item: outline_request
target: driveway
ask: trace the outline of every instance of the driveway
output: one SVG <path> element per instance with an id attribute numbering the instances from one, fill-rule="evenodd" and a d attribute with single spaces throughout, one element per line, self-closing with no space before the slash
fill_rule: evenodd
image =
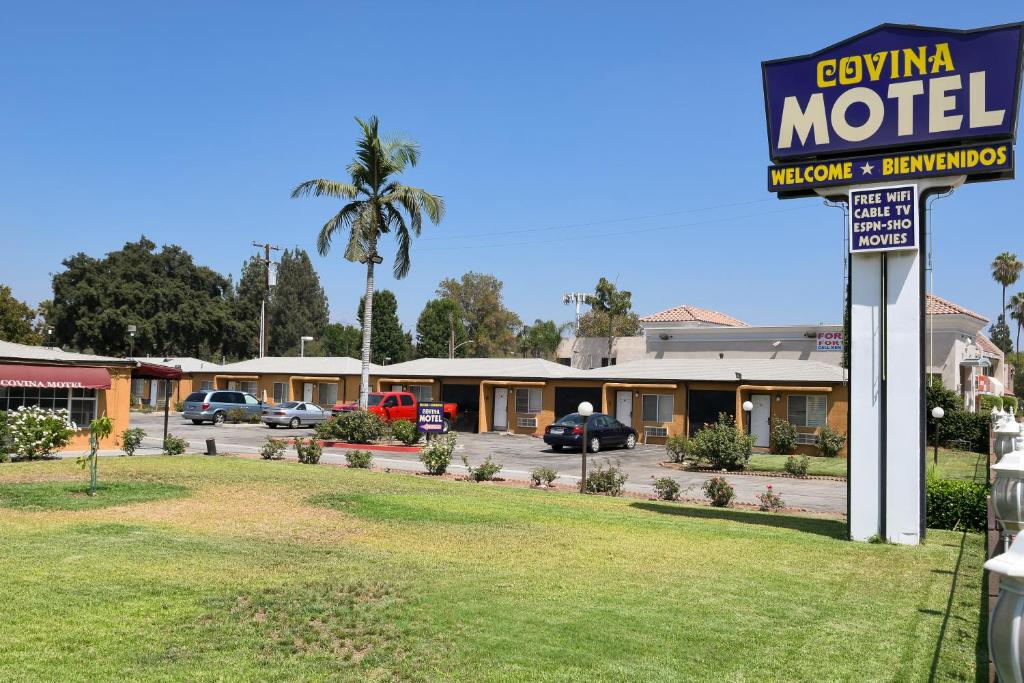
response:
<path id="1" fill-rule="evenodd" d="M 554 469 L 561 475 L 557 483 L 576 484 L 579 480 L 581 453 L 569 451 L 555 453 L 537 437 L 494 433 L 474 434 L 459 433 L 459 441 L 451 471 L 466 472 L 460 460 L 464 454 L 472 465 L 477 465 L 489 455 L 504 467 L 499 475 L 507 479 L 529 480 L 532 468 L 546 466 Z M 817 512 L 846 513 L 846 483 L 842 481 L 792 479 L 751 475 L 735 475 L 725 474 L 725 478 L 734 486 L 739 502 L 756 503 L 756 496 L 770 483 L 789 505 Z M 608 460 L 620 465 L 629 478 L 626 487 L 630 491 L 653 493 L 652 482 L 656 478 L 669 476 L 679 482 L 684 490 L 683 497 L 702 498 L 701 485 L 713 475 L 707 473 L 683 472 L 660 467 L 658 463 L 666 458 L 663 446 L 640 445 L 632 450 L 615 449 L 588 455 L 588 468 Z M 257 454 L 269 435 L 280 438 L 309 437 L 314 431 L 308 428 L 271 430 L 263 425 L 195 425 L 172 413 L 169 422 L 169 432 L 189 440 L 191 451 L 205 452 L 207 438 L 216 438 L 219 453 Z M 141 454 L 158 452 L 163 426 L 163 414 L 132 413 L 132 426 L 145 428 L 148 436 Z M 382 467 L 422 471 L 422 465 L 413 453 L 375 453 L 374 461 Z M 338 464 L 345 462 L 345 449 L 325 448 L 322 462 Z"/>

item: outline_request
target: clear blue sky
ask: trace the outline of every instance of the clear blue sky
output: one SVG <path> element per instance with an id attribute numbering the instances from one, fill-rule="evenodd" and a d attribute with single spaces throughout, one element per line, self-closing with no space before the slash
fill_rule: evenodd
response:
<path id="1" fill-rule="evenodd" d="M 338 206 L 330 200 L 290 200 L 291 187 L 313 176 L 343 178 L 357 132 L 352 115 L 379 114 L 384 129 L 408 133 L 423 145 L 422 162 L 405 180 L 446 197 L 449 215 L 415 244 L 409 278 L 395 282 L 387 269 L 378 284 L 396 291 L 404 324 L 410 327 L 441 279 L 475 269 L 504 279 L 507 304 L 524 318 L 571 319 L 562 291 L 589 290 L 603 274 L 633 292 L 634 308 L 642 315 L 683 303 L 712 307 L 757 324 L 839 321 L 843 264 L 842 213 L 811 199 L 779 202 L 764 189 L 767 154 L 759 61 L 813 51 L 884 21 L 968 28 L 1024 19 L 1020 1 L 855 3 L 423 3 L 17 3 L 6 7 L 0 35 L 0 226 L 4 247 L 1 281 L 32 304 L 49 296 L 49 275 L 74 251 L 100 255 L 144 234 L 156 242 L 181 244 L 201 263 L 236 276 L 255 239 L 314 250 L 315 233 Z M 1024 254 L 1020 214 L 1022 180 L 967 186 L 935 206 L 935 292 L 994 317 L 1000 291 L 989 275 L 990 258 L 1004 249 Z M 315 259 L 336 320 L 351 322 L 363 283 L 363 268 L 342 260 L 340 252 Z"/>

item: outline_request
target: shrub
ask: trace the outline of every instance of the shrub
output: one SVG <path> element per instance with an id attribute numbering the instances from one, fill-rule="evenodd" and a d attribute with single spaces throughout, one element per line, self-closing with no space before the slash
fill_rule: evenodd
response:
<path id="1" fill-rule="evenodd" d="M 735 497 L 735 489 L 722 477 L 713 477 L 705 482 L 703 486 L 703 491 L 705 495 L 710 501 L 712 506 L 721 507 L 728 507 Z"/>
<path id="2" fill-rule="evenodd" d="M 181 437 L 177 437 L 170 433 L 169 432 L 163 444 L 163 452 L 167 455 L 181 455 L 185 453 L 188 447 L 188 443 L 187 440 Z"/>
<path id="3" fill-rule="evenodd" d="M 225 415 L 226 421 L 232 424 L 237 424 L 248 421 L 248 414 L 245 410 L 238 408 L 232 408 L 227 411 Z"/>
<path id="4" fill-rule="evenodd" d="M 1016 414 L 1019 408 L 1019 404 L 1018 400 L 1015 396 L 1005 395 L 1002 397 L 1003 409 L 1007 411 L 1011 410 Z"/>
<path id="5" fill-rule="evenodd" d="M 612 496 L 620 496 L 628 476 L 622 472 L 620 467 L 613 465 L 607 460 L 595 470 L 588 472 L 584 489 L 586 493 L 601 494 Z"/>
<path id="6" fill-rule="evenodd" d="M 270 460 L 282 460 L 286 449 L 286 441 L 282 439 L 276 439 L 269 436 L 261 448 L 260 454 L 263 459 Z"/>
<path id="7" fill-rule="evenodd" d="M 179 400 L 174 403 L 173 410 L 179 413 L 184 411 L 184 400 Z"/>
<path id="8" fill-rule="evenodd" d="M 372 454 L 368 451 L 353 450 L 355 451 L 347 451 L 345 456 L 348 466 L 353 468 L 370 469 L 372 465 Z"/>
<path id="9" fill-rule="evenodd" d="M 931 414 L 935 407 L 942 407 L 947 417 L 954 412 L 962 412 L 964 408 L 963 400 L 958 392 L 945 387 L 940 378 L 934 377 L 928 385 L 926 390 L 927 408 L 926 416 L 928 433 L 934 438 L 936 421 Z"/>
<path id="10" fill-rule="evenodd" d="M 10 430 L 8 422 L 8 413 L 5 411 L 0 411 L 0 462 L 6 462 L 8 459 L 8 454 L 12 446 Z"/>
<path id="11" fill-rule="evenodd" d="M 791 455 L 787 457 L 787 459 L 784 465 L 784 470 L 790 474 L 799 477 L 805 477 L 809 468 L 810 460 L 807 456 L 796 457 Z"/>
<path id="12" fill-rule="evenodd" d="M 819 452 L 822 456 L 831 457 L 836 457 L 845 445 L 846 439 L 844 435 L 831 429 L 827 424 L 820 429 L 818 443 Z"/>
<path id="13" fill-rule="evenodd" d="M 721 412 L 717 423 L 703 426 L 690 441 L 693 455 L 699 462 L 705 463 L 716 469 L 740 470 L 744 468 L 750 457 L 752 451 L 753 437 L 743 434 L 737 430 L 733 416 Z"/>
<path id="14" fill-rule="evenodd" d="M 26 460 L 43 458 L 67 446 L 78 429 L 77 425 L 70 421 L 68 411 L 64 409 L 51 410 L 33 406 L 29 407 L 21 406 L 8 417 L 12 453 Z"/>
<path id="15" fill-rule="evenodd" d="M 940 479 L 930 476 L 926 484 L 927 506 L 926 520 L 928 528 L 984 531 L 987 519 L 987 500 L 988 488 L 987 484 L 964 480 L 954 480 Z"/>
<path id="16" fill-rule="evenodd" d="M 421 436 L 415 423 L 407 420 L 397 420 L 391 423 L 391 433 L 393 437 L 402 443 L 407 446 L 411 446 L 419 442 Z"/>
<path id="17" fill-rule="evenodd" d="M 341 440 L 338 418 L 334 417 L 315 425 L 314 430 L 314 437 L 321 441 L 337 441 Z"/>
<path id="18" fill-rule="evenodd" d="M 797 432 L 795 427 L 787 420 L 779 418 L 773 418 L 770 433 L 770 449 L 773 453 L 782 454 L 789 454 L 794 452 L 797 446 Z"/>
<path id="19" fill-rule="evenodd" d="M 678 500 L 681 490 L 679 483 L 670 477 L 662 477 L 655 480 L 653 487 L 657 498 L 661 500 L 670 501 Z"/>
<path id="20" fill-rule="evenodd" d="M 420 459 L 429 474 L 438 475 L 444 474 L 451 462 L 456 443 L 456 436 L 454 432 L 450 432 L 432 439 L 421 449 Z"/>
<path id="21" fill-rule="evenodd" d="M 759 511 L 774 512 L 782 509 L 785 505 L 784 501 L 778 493 L 774 491 L 772 485 L 768 484 L 765 491 L 758 495 L 757 498 L 759 501 Z"/>
<path id="22" fill-rule="evenodd" d="M 531 476 L 532 481 L 535 486 L 540 486 L 542 483 L 547 486 L 551 486 L 554 480 L 558 478 L 558 474 L 554 469 L 547 467 L 540 467 L 532 469 Z"/>
<path id="23" fill-rule="evenodd" d="M 356 410 L 343 413 L 323 424 L 323 428 L 318 430 L 318 438 L 324 438 L 328 440 L 340 440 L 348 443 L 363 444 L 369 444 L 382 438 L 387 432 L 387 424 L 378 415 L 367 411 Z M 321 432 L 327 436 L 321 437 Z"/>
<path id="24" fill-rule="evenodd" d="M 962 410 L 947 412 L 938 425 L 938 439 L 939 445 L 966 449 L 978 453 L 988 453 L 989 447 L 989 437 L 990 419 L 988 415 L 977 414 Z"/>
<path id="25" fill-rule="evenodd" d="M 501 464 L 493 462 L 492 458 L 489 454 L 480 466 L 475 468 L 469 465 L 468 458 L 463 455 L 462 460 L 469 474 L 469 478 L 476 482 L 492 480 L 495 476 L 502 468 Z"/>
<path id="26" fill-rule="evenodd" d="M 298 438 L 295 442 L 295 448 L 297 453 L 298 461 L 305 464 L 317 464 L 322 456 L 323 448 L 320 442 L 314 439 L 307 439 Z"/>
<path id="27" fill-rule="evenodd" d="M 1003 397 L 983 394 L 978 396 L 979 407 L 979 411 L 984 414 L 988 414 L 995 409 L 1003 410 L 1004 403 L 1002 398 Z"/>
<path id="28" fill-rule="evenodd" d="M 683 463 L 687 458 L 691 457 L 692 446 L 689 438 L 684 435 L 677 435 L 667 437 L 665 446 L 670 462 L 677 463 Z"/>
<path id="29" fill-rule="evenodd" d="M 147 433 L 142 428 L 130 428 L 123 431 L 120 438 L 123 451 L 128 456 L 133 456 L 135 452 L 141 445 Z"/>

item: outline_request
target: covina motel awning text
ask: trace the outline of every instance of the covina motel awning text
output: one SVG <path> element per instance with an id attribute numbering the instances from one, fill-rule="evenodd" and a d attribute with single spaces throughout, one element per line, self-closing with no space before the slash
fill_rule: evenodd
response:
<path id="1" fill-rule="evenodd" d="M 0 388 L 84 389 L 111 389 L 111 378 L 107 369 L 96 367 L 76 367 L 49 365 L 0 364 Z"/>

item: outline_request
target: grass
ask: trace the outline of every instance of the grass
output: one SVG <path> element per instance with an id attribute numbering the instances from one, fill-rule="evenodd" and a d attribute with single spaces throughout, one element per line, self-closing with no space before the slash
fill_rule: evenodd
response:
<path id="1" fill-rule="evenodd" d="M 934 465 L 934 449 L 928 448 L 926 458 L 926 464 L 928 468 L 934 468 L 939 478 L 969 480 L 983 483 L 987 481 L 987 455 L 943 448 L 938 449 L 938 466 Z"/>
<path id="2" fill-rule="evenodd" d="M 13 509 L 0 514 L 0 572 L 5 578 L 0 680 L 404 680 L 543 681 L 810 680 L 973 680 L 979 655 L 982 536 L 929 530 L 927 544 L 914 548 L 846 542 L 841 520 L 474 485 L 427 477 L 224 457 L 148 457 L 104 460 L 103 475 L 108 482 L 147 482 L 188 488 L 191 496 L 75 511 Z M 71 462 L 0 465 L 0 483 L 81 482 L 82 472 Z"/>
<path id="3" fill-rule="evenodd" d="M 187 495 L 188 489 L 182 486 L 156 482 L 100 482 L 94 495 L 88 495 L 88 485 L 83 483 L 45 482 L 35 483 L 0 484 L 0 508 L 31 510 L 90 510 L 121 505 L 167 499 Z"/>
<path id="4" fill-rule="evenodd" d="M 811 476 L 832 476 L 843 477 L 847 476 L 847 459 L 838 457 L 826 457 L 814 456 L 808 458 L 810 462 L 807 473 Z M 777 472 L 785 472 L 785 463 L 789 455 L 754 454 L 751 457 L 746 469 L 752 471 Z"/>

